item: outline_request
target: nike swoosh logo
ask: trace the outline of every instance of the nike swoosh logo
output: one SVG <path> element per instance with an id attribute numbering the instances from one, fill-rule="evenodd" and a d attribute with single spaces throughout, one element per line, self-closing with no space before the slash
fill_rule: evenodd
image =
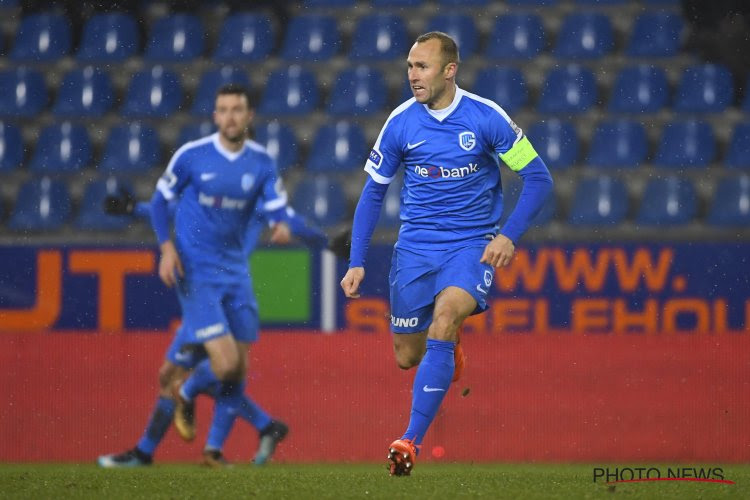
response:
<path id="1" fill-rule="evenodd" d="M 410 150 L 411 150 L 421 145 L 427 141 L 425 140 L 423 140 L 419 142 L 414 144 L 408 143 L 407 145 L 407 149 Z"/>
<path id="2" fill-rule="evenodd" d="M 434 392 L 441 391 L 445 392 L 445 389 L 440 388 L 436 388 L 428 387 L 428 385 L 424 385 L 422 390 L 425 392 Z"/>
<path id="3" fill-rule="evenodd" d="M 200 179 L 203 181 L 207 181 L 212 179 L 218 174 L 214 173 L 204 173 L 200 175 Z"/>
<path id="4" fill-rule="evenodd" d="M 480 286 L 482 285 L 477 285 L 476 288 L 479 292 L 486 295 L 488 293 L 487 290 L 484 289 Z"/>

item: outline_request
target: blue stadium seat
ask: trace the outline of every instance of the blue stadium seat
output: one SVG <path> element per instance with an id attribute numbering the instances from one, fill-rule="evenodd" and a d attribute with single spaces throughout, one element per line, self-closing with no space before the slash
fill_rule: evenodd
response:
<path id="1" fill-rule="evenodd" d="M 307 14 L 293 17 L 286 31 L 286 35 L 281 50 L 281 56 L 288 61 L 323 61 L 328 60 L 340 50 L 341 40 L 335 17 L 327 15 L 313 14 Z"/>
<path id="2" fill-rule="evenodd" d="M 545 163 L 550 169 L 565 169 L 576 163 L 579 151 L 579 141 L 574 126 L 569 122 L 556 119 L 550 119 L 545 121 L 534 124 L 527 132 L 529 140 Z"/>
<path id="3" fill-rule="evenodd" d="M 328 124 L 321 126 L 315 136 L 306 166 L 307 170 L 311 172 L 338 172 L 363 168 L 368 152 L 363 132 L 359 126 L 350 122 L 340 121 L 334 124 Z"/>
<path id="4" fill-rule="evenodd" d="M 456 41 L 459 48 L 460 58 L 464 61 L 471 57 L 476 53 L 479 42 L 479 32 L 471 16 L 465 14 L 453 13 L 447 13 L 443 14 L 438 14 L 431 18 L 428 23 L 426 31 L 440 31 L 449 35 Z"/>
<path id="5" fill-rule="evenodd" d="M 329 99 L 328 112 L 333 115 L 370 115 L 382 110 L 385 105 L 388 92 L 382 73 L 378 69 L 364 65 L 343 70 L 337 77 Z"/>
<path id="6" fill-rule="evenodd" d="M 299 115 L 311 112 L 317 108 L 319 100 L 319 90 L 314 75 L 308 70 L 298 65 L 292 65 L 287 68 L 274 71 L 269 75 L 258 109 L 260 113 L 271 115 Z"/>
<path id="7" fill-rule="evenodd" d="M 225 66 L 220 68 L 208 70 L 201 77 L 190 112 L 194 115 L 201 116 L 205 116 L 211 114 L 215 108 L 216 96 L 218 89 L 224 85 L 232 83 L 240 84 L 249 89 L 250 87 L 250 81 L 245 71 L 232 66 Z"/>
<path id="8" fill-rule="evenodd" d="M 610 52 L 613 47 L 613 29 L 609 17 L 601 13 L 583 12 L 574 12 L 566 16 L 558 34 L 557 43 L 553 53 L 558 57 L 577 59 L 588 59 L 599 58 Z"/>
<path id="9" fill-rule="evenodd" d="M 677 54 L 681 45 L 684 24 L 682 19 L 677 13 L 655 10 L 647 10 L 639 15 L 636 19 L 627 43 L 626 54 L 631 57 L 671 57 Z"/>
<path id="10" fill-rule="evenodd" d="M 182 88 L 178 77 L 174 72 L 159 65 L 147 70 L 143 70 L 134 74 L 129 85 L 122 110 L 122 114 L 127 117 L 144 117 L 163 118 L 178 110 L 182 100 Z"/>
<path id="11" fill-rule="evenodd" d="M 706 166 L 713 161 L 716 155 L 716 142 L 712 127 L 708 122 L 692 120 L 680 122 L 673 122 L 665 125 L 660 143 L 658 147 L 654 162 L 657 166 L 673 167 L 677 168 Z"/>
<path id="12" fill-rule="evenodd" d="M 671 6 L 676 7 L 680 6 L 681 0 L 643 0 L 646 6 L 653 7 L 658 7 Z"/>
<path id="13" fill-rule="evenodd" d="M 589 69 L 578 65 L 569 65 L 565 67 L 553 69 L 549 72 L 543 84 L 541 97 L 538 106 L 538 111 L 544 113 L 581 113 L 587 111 L 597 102 L 597 90 L 595 77 Z"/>
<path id="14" fill-rule="evenodd" d="M 394 108 L 404 102 L 414 97 L 411 87 L 410 83 L 406 77 L 401 85 L 401 92 L 398 96 L 397 101 L 394 106 Z"/>
<path id="15" fill-rule="evenodd" d="M 371 0 L 372 7 L 415 7 L 421 5 L 424 0 Z"/>
<path id="16" fill-rule="evenodd" d="M 207 120 L 197 123 L 190 123 L 183 126 L 180 130 L 176 143 L 172 149 L 175 150 L 186 143 L 212 134 L 216 131 L 216 127 L 212 121 Z"/>
<path id="17" fill-rule="evenodd" d="M 49 173 L 58 172 L 69 172 L 76 171 L 91 164 L 92 155 L 90 139 L 87 131 L 83 125 L 66 122 L 50 125 L 42 129 L 30 163 L 30 170 L 37 172 Z"/>
<path id="18" fill-rule="evenodd" d="M 503 212 L 498 225 L 502 228 L 517 204 L 523 185 L 519 178 L 513 176 L 508 181 L 503 183 L 502 189 L 503 195 Z M 553 191 L 545 201 L 539 212 L 532 221 L 532 226 L 541 226 L 545 225 L 554 219 L 557 213 L 557 199 Z"/>
<path id="19" fill-rule="evenodd" d="M 352 7 L 356 4 L 356 0 L 303 0 L 303 5 L 305 8 L 328 7 L 345 8 Z"/>
<path id="20" fill-rule="evenodd" d="M 9 123 L 0 122 L 0 172 L 6 172 L 14 170 L 20 166 L 23 160 L 24 154 L 24 145 L 20 129 Z"/>
<path id="21" fill-rule="evenodd" d="M 160 157 L 160 147 L 158 135 L 155 129 L 149 125 L 136 122 L 118 125 L 111 129 L 106 143 L 100 167 L 104 171 L 115 171 L 123 173 L 130 172 L 142 172 L 159 165 Z"/>
<path id="22" fill-rule="evenodd" d="M 347 219 L 349 215 L 347 209 L 346 195 L 342 186 L 335 178 L 321 175 L 307 176 L 299 182 L 292 196 L 292 205 L 299 212 L 316 224 L 322 227 L 332 226 Z"/>
<path id="23" fill-rule="evenodd" d="M 730 177 L 721 179 L 715 191 L 708 215 L 707 220 L 710 224 L 718 226 L 725 226 L 750 227 L 750 177 L 744 174 L 737 177 Z"/>
<path id="24" fill-rule="evenodd" d="M 218 43 L 213 58 L 217 62 L 236 64 L 242 62 L 256 61 L 263 60 L 269 56 L 274 47 L 275 34 L 269 17 L 265 14 L 247 13 L 228 15 L 220 30 Z"/>
<path id="25" fill-rule="evenodd" d="M 108 74 L 91 66 L 72 70 L 66 74 L 60 86 L 56 102 L 53 107 L 53 113 L 59 117 L 100 117 L 111 109 L 114 99 L 114 92 L 111 80 Z"/>
<path id="26" fill-rule="evenodd" d="M 438 0 L 438 5 L 444 6 L 455 7 L 479 7 L 488 5 L 489 0 Z"/>
<path id="27" fill-rule="evenodd" d="M 732 134 L 729 145 L 727 154 L 725 160 L 725 165 L 729 167 L 742 168 L 750 168 L 750 122 L 743 122 L 736 125 Z"/>
<path id="28" fill-rule="evenodd" d="M 119 196 L 122 188 L 132 194 L 133 190 L 129 183 L 121 181 L 113 176 L 103 179 L 88 182 L 84 192 L 79 212 L 74 222 L 75 227 L 82 230 L 99 231 L 112 231 L 124 229 L 131 220 L 127 217 L 110 215 L 104 212 L 103 206 L 106 196 Z"/>
<path id="29" fill-rule="evenodd" d="M 276 160 L 277 166 L 280 172 L 284 172 L 293 166 L 299 163 L 299 156 L 297 140 L 293 131 L 289 126 L 279 122 L 276 119 L 264 125 L 256 127 L 256 140 L 265 146 L 270 156 Z"/>
<path id="30" fill-rule="evenodd" d="M 631 0 L 575 0 L 575 3 L 588 6 L 607 6 L 612 5 L 625 4 Z"/>
<path id="31" fill-rule="evenodd" d="M 581 179 L 576 186 L 568 223 L 577 226 L 600 226 L 615 225 L 624 221 L 628 210 L 628 196 L 624 183 L 618 179 L 610 176 L 601 176 Z"/>
<path id="32" fill-rule="evenodd" d="M 0 71 L 0 116 L 17 117 L 28 117 L 36 115 L 44 109 L 48 102 L 48 95 L 44 77 L 40 72 L 22 67 Z"/>
<path id="33" fill-rule="evenodd" d="M 648 181 L 643 194 L 636 219 L 637 224 L 649 226 L 664 226 L 685 224 L 693 220 L 697 209 L 697 198 L 694 187 L 689 179 L 675 176 L 670 176 L 666 178 L 655 178 Z"/>
<path id="34" fill-rule="evenodd" d="M 57 14 L 44 13 L 28 15 L 22 19 L 15 37 L 15 41 L 10 54 L 12 60 L 19 62 L 53 62 L 67 55 L 71 48 L 72 41 L 70 24 L 66 18 Z"/>
<path id="35" fill-rule="evenodd" d="M 506 0 L 506 4 L 507 3 L 511 5 L 524 7 L 547 6 L 552 6 L 557 4 L 559 0 Z"/>
<path id="36" fill-rule="evenodd" d="M 64 182 L 44 176 L 26 181 L 20 188 L 8 225 L 10 229 L 18 231 L 39 231 L 59 229 L 69 218 L 71 211 L 71 201 L 69 193 Z"/>
<path id="37" fill-rule="evenodd" d="M 360 18 L 354 30 L 350 55 L 350 59 L 357 61 L 391 60 L 399 58 L 405 58 L 409 45 L 406 27 L 403 19 L 400 15 L 379 13 L 366 15 Z"/>
<path id="38" fill-rule="evenodd" d="M 530 59 L 540 54 L 545 46 L 545 37 L 543 25 L 540 17 L 534 14 L 518 13 L 511 13 L 503 15 L 496 19 L 489 37 L 485 53 L 486 57 L 495 60 L 507 60 Z"/>
<path id="39" fill-rule="evenodd" d="M 138 40 L 139 36 L 136 21 L 131 15 L 120 13 L 94 14 L 85 24 L 81 43 L 77 55 L 78 61 L 89 62 L 121 62 L 135 55 L 139 48 Z"/>
<path id="40" fill-rule="evenodd" d="M 393 180 L 388 187 L 383 201 L 377 227 L 389 229 L 394 229 L 399 227 L 401 223 L 400 218 L 400 212 L 402 196 L 403 180 L 403 174 L 398 174 Z"/>
<path id="41" fill-rule="evenodd" d="M 506 111 L 510 113 L 520 109 L 527 103 L 528 97 L 528 93 L 525 81 L 523 75 L 519 69 L 510 66 L 498 67 L 483 68 L 477 75 L 473 88 L 473 92 L 485 98 L 490 99 L 498 104 Z"/>
<path id="42" fill-rule="evenodd" d="M 731 72 L 725 66 L 712 64 L 705 64 L 686 68 L 683 72 L 676 92 L 674 110 L 680 112 L 707 113 L 715 113 L 724 111 L 732 102 L 734 98 L 734 92 Z"/>
<path id="43" fill-rule="evenodd" d="M 200 19 L 193 14 L 175 14 L 160 18 L 152 25 L 144 56 L 145 61 L 156 62 L 189 62 L 201 56 L 204 52 L 205 40 L 205 33 Z"/>
<path id="44" fill-rule="evenodd" d="M 638 166 L 645 161 L 648 151 L 648 145 L 646 132 L 642 124 L 638 122 L 625 120 L 615 120 L 600 123 L 595 130 L 588 159 L 588 164 L 601 167 L 631 168 Z"/>
<path id="45" fill-rule="evenodd" d="M 661 68 L 649 65 L 638 65 L 624 68 L 617 74 L 613 88 L 612 95 L 609 101 L 609 111 L 623 113 L 654 113 L 660 111 L 667 105 L 668 97 L 668 83 L 665 71 Z"/>

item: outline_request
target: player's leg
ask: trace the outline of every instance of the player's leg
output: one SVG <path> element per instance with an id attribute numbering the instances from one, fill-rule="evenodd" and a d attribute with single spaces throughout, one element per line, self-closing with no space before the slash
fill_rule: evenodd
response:
<path id="1" fill-rule="evenodd" d="M 393 346 L 395 359 L 399 367 L 406 370 L 418 365 L 424 356 L 426 346 L 427 330 L 416 333 L 402 334 L 397 333 L 393 335 Z"/>

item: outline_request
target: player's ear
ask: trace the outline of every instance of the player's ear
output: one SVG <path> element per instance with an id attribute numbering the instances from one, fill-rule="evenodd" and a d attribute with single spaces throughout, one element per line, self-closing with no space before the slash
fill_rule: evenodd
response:
<path id="1" fill-rule="evenodd" d="M 455 77 L 457 70 L 457 63 L 453 62 L 448 62 L 450 63 L 447 63 L 444 69 L 444 75 L 446 79 L 449 79 Z"/>

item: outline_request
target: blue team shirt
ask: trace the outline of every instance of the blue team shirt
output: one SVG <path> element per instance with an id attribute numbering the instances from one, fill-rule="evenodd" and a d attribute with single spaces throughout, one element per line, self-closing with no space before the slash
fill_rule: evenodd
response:
<path id="1" fill-rule="evenodd" d="M 502 213 L 502 195 L 499 166 L 499 155 L 507 152 L 523 137 L 523 133 L 508 116 L 502 108 L 492 101 L 457 88 L 455 97 L 451 105 L 443 110 L 433 111 L 413 98 L 403 103 L 392 112 L 383 127 L 365 165 L 365 169 L 373 180 L 381 184 L 390 184 L 404 165 L 404 185 L 401 195 L 399 246 L 421 248 L 429 247 L 440 248 L 452 243 L 492 237 L 499 231 L 498 222 Z"/>
<path id="2" fill-rule="evenodd" d="M 287 197 L 277 173 L 275 163 L 262 146 L 249 140 L 239 152 L 225 150 L 219 141 L 218 133 L 209 136 L 186 144 L 176 151 L 156 187 L 167 200 L 177 199 L 174 223 L 175 227 L 175 242 L 188 279 L 212 282 L 225 282 L 229 280 L 247 280 L 247 262 L 248 244 L 253 245 L 261 226 L 258 211 L 273 212 L 286 206 Z"/>

